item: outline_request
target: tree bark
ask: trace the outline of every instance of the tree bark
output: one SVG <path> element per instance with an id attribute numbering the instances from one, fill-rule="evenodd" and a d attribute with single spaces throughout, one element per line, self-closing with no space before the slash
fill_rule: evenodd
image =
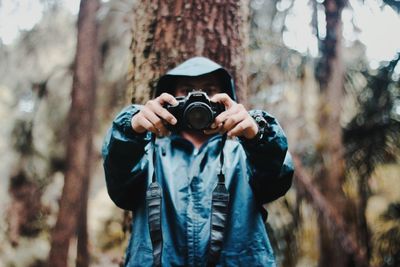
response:
<path id="1" fill-rule="evenodd" d="M 97 31 L 96 14 L 99 4 L 98 0 L 81 0 L 78 22 L 78 37 L 74 73 L 72 93 L 71 97 L 72 99 L 68 120 L 67 165 L 63 190 L 60 202 L 60 208 L 56 224 L 51 237 L 51 248 L 48 261 L 48 266 L 55 267 L 66 267 L 68 260 L 68 254 L 71 238 L 77 233 L 78 219 L 82 206 L 83 196 L 88 193 L 83 190 L 87 190 L 86 183 L 90 173 L 90 162 L 92 150 L 92 128 L 93 130 L 95 100 L 97 55 Z"/>
<path id="2" fill-rule="evenodd" d="M 245 61 L 245 52 L 248 42 L 248 5 L 247 1 L 237 1 L 233 0 L 221 1 L 179 0 L 175 1 L 147 0 L 140 4 L 136 9 L 131 48 L 133 55 L 130 73 L 131 88 L 130 95 L 132 103 L 142 103 L 149 99 L 152 94 L 157 79 L 168 70 L 187 59 L 194 56 L 205 56 L 224 66 L 233 76 L 235 80 L 238 99 L 244 104 L 246 97 L 247 83 Z"/>

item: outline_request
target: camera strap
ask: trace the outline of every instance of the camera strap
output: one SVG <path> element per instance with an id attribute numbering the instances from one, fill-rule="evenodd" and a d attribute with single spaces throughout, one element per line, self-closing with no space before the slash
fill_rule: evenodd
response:
<path id="1" fill-rule="evenodd" d="M 208 261 L 207 266 L 215 266 L 218 262 L 220 255 L 223 243 L 225 227 L 226 225 L 228 212 L 229 200 L 229 193 L 226 187 L 225 182 L 225 176 L 223 172 L 224 156 L 223 149 L 227 138 L 226 134 L 224 134 L 221 141 L 220 154 L 220 172 L 218 175 L 218 181 L 217 185 L 212 194 L 211 226 L 211 234 L 208 257 Z"/>
<path id="2" fill-rule="evenodd" d="M 146 193 L 146 202 L 148 210 L 148 216 L 150 235 L 151 240 L 153 248 L 153 266 L 156 267 L 161 266 L 162 239 L 161 220 L 161 210 L 162 190 L 160 184 L 156 180 L 156 156 L 155 134 L 152 134 L 152 138 L 151 140 L 152 144 L 153 170 L 152 181 L 149 186 Z"/>

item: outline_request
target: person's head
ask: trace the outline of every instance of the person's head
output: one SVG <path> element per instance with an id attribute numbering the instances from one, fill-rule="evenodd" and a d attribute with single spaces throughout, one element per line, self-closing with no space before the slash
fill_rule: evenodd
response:
<path id="1" fill-rule="evenodd" d="M 223 92 L 223 88 L 222 84 L 221 79 L 217 73 L 210 73 L 206 74 L 192 77 L 188 76 L 180 76 L 176 77 L 173 94 L 175 96 L 184 96 L 188 95 L 191 91 L 201 91 L 206 93 L 210 97 L 218 93 Z"/>
<path id="2" fill-rule="evenodd" d="M 211 96 L 217 93 L 227 93 L 232 99 L 236 100 L 235 91 L 233 81 L 231 76 L 223 67 L 207 58 L 201 57 L 195 57 L 187 60 L 168 72 L 159 79 L 155 92 L 155 98 L 165 92 L 169 93 L 175 96 L 186 96 L 191 90 L 201 90 Z"/>

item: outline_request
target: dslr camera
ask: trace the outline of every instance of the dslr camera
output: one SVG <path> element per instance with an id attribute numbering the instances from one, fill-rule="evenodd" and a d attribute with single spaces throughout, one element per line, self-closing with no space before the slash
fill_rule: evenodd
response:
<path id="1" fill-rule="evenodd" d="M 177 119 L 177 123 L 174 125 L 166 125 L 167 128 L 172 131 L 189 130 L 197 130 L 201 131 L 203 130 L 210 129 L 210 126 L 218 115 L 226 109 L 223 104 L 210 101 L 210 100 L 206 93 L 198 90 L 190 92 L 187 96 L 175 97 L 179 104 L 175 105 L 166 104 L 165 108 Z"/>

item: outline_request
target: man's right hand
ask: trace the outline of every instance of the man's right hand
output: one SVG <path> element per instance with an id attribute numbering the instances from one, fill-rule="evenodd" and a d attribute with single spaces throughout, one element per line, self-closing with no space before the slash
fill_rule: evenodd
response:
<path id="1" fill-rule="evenodd" d="M 178 104 L 177 100 L 171 95 L 167 93 L 163 93 L 158 97 L 154 99 L 148 101 L 139 112 L 132 117 L 131 122 L 132 127 L 135 132 L 140 133 L 144 133 L 145 131 L 149 131 L 154 133 L 158 136 L 166 136 L 170 134 L 163 122 L 164 121 L 173 125 L 177 124 L 177 119 L 169 112 L 162 106 L 167 103 L 174 105 Z"/>

